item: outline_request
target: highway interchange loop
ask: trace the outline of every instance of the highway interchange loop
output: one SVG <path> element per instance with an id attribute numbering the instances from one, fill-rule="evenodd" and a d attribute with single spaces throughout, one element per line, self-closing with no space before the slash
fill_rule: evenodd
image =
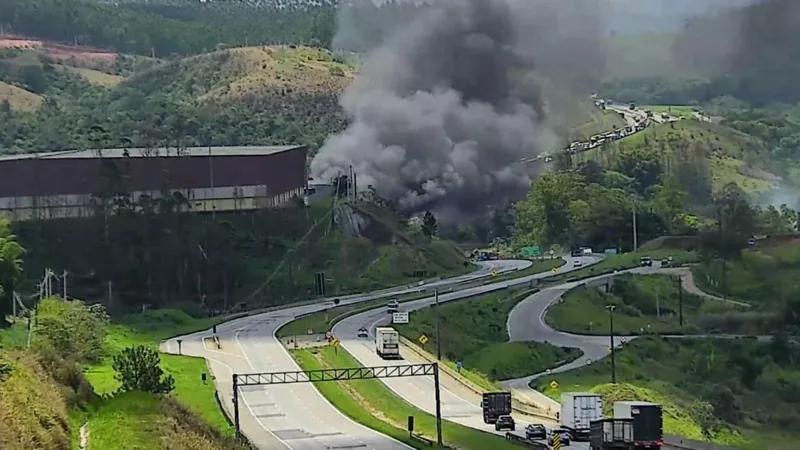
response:
<path id="1" fill-rule="evenodd" d="M 298 450 L 347 448 L 383 449 L 408 449 L 407 445 L 352 421 L 327 401 L 311 383 L 240 387 L 240 417 L 242 433 L 259 448 Z M 182 354 L 206 358 L 213 373 L 222 405 L 232 418 L 232 374 L 295 371 L 300 368 L 276 336 L 277 330 L 299 316 L 335 307 L 329 298 L 310 305 L 297 306 L 236 319 L 216 326 L 221 348 L 210 345 L 211 329 L 162 342 L 162 351 L 177 354 L 180 338 Z M 585 282 L 610 276 L 603 275 L 584 280 L 547 287 L 519 303 L 508 316 L 508 330 L 512 341 L 545 341 L 555 345 L 580 348 L 585 354 L 576 361 L 550 371 L 557 373 L 603 358 L 609 353 L 607 337 L 570 335 L 553 330 L 543 321 L 545 309 L 568 290 Z M 502 273 L 525 269 L 531 265 L 530 261 L 501 261 L 479 262 L 479 269 L 471 274 L 426 284 L 401 287 L 368 294 L 340 297 L 339 306 L 431 290 L 434 286 L 440 289 L 439 302 L 444 303 L 516 286 L 528 285 L 553 275 L 551 271 L 460 289 L 456 285 L 489 277 L 492 272 Z M 357 338 L 357 329 L 367 327 L 372 337 L 375 327 L 391 321 L 384 305 L 346 318 L 334 325 L 333 332 L 344 348 L 365 367 L 426 362 L 405 348 L 401 350 L 405 361 L 385 361 L 376 355 L 373 339 Z M 442 418 L 473 428 L 495 434 L 504 434 L 483 423 L 479 397 L 451 377 L 442 376 Z M 435 413 L 433 377 L 381 379 L 400 397 L 424 411 Z M 542 408 L 557 407 L 556 403 L 528 387 L 528 382 L 541 373 L 503 383 L 517 397 Z M 401 304 L 403 312 L 418 310 L 434 304 L 434 296 Z M 518 434 L 524 434 L 524 426 L 530 423 L 553 424 L 549 420 L 516 414 Z M 602 256 L 581 256 L 582 267 L 600 262 Z M 651 273 L 665 271 L 656 265 L 651 268 L 636 268 L 628 271 Z M 574 266 L 570 257 L 559 273 L 564 273 L 581 268 Z M 578 449 L 588 448 L 588 444 L 575 442 L 572 447 Z"/>

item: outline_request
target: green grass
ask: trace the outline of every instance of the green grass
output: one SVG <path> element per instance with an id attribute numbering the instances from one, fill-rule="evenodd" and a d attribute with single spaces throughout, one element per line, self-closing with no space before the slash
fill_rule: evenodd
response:
<path id="1" fill-rule="evenodd" d="M 410 439 L 406 430 L 407 416 L 415 416 L 415 432 L 435 441 L 436 437 L 436 426 L 435 417 L 411 405 L 395 394 L 379 380 L 359 380 L 346 382 L 327 382 L 317 383 L 316 387 L 336 408 L 355 421 L 394 438 L 418 449 L 431 448 L 426 445 Z M 482 450 L 490 448 L 495 449 L 517 449 L 518 447 L 502 438 L 444 420 L 442 424 L 443 438 L 445 445 L 454 448 Z M 336 352 L 328 346 L 319 349 L 294 351 L 293 355 L 303 370 L 343 367 L 358 367 L 362 366 L 343 349 Z"/>
<path id="2" fill-rule="evenodd" d="M 642 109 L 649 110 L 659 114 L 664 114 L 681 119 L 690 120 L 695 118 L 693 106 L 681 105 L 646 105 L 641 107 Z"/>
<path id="3" fill-rule="evenodd" d="M 370 301 L 346 305 L 335 307 L 326 311 L 317 312 L 290 322 L 278 329 L 277 336 L 281 338 L 292 336 L 306 335 L 309 329 L 316 333 L 325 333 L 331 330 L 337 322 L 351 315 L 385 305 L 389 301 L 389 297 Z M 398 302 L 403 303 L 429 297 L 433 294 L 419 293 L 416 294 L 395 298 Z"/>
<path id="4" fill-rule="evenodd" d="M 603 335 L 608 334 L 610 318 L 606 306 L 612 304 L 616 306 L 614 313 L 614 333 L 623 334 L 663 333 L 671 334 L 705 332 L 700 325 L 700 319 L 705 315 L 732 311 L 734 307 L 717 301 L 707 300 L 682 291 L 684 325 L 680 326 L 679 313 L 679 285 L 673 278 L 661 275 L 638 275 L 626 274 L 615 278 L 613 292 L 605 293 L 594 287 L 579 287 L 567 292 L 562 302 L 557 303 L 547 310 L 546 322 L 554 328 L 573 333 Z"/>
<path id="5" fill-rule="evenodd" d="M 612 273 L 616 270 L 623 270 L 633 268 L 640 266 L 640 261 L 641 257 L 648 256 L 655 260 L 660 260 L 669 257 L 673 257 L 673 265 L 678 265 L 695 262 L 699 259 L 695 252 L 673 249 L 656 249 L 656 250 L 633 252 L 615 255 L 610 255 L 600 262 L 596 264 L 574 271 L 557 275 L 547 278 L 544 282 L 551 283 L 577 280 L 589 277 Z"/>
<path id="6" fill-rule="evenodd" d="M 159 450 L 165 448 L 187 448 L 208 450 L 220 448 L 233 449 L 243 449 L 230 435 L 226 436 L 213 426 L 202 422 L 193 414 L 169 398 L 141 392 L 126 392 L 104 400 L 93 407 L 89 419 L 90 439 L 91 447 L 101 449 L 123 448 L 133 450 Z"/>
<path id="7" fill-rule="evenodd" d="M 798 289 L 797 274 L 800 267 L 800 241 L 793 241 L 770 247 L 745 250 L 739 260 L 726 262 L 724 270 L 721 260 L 692 267 L 696 284 L 707 292 L 769 307 L 779 306 L 783 298 L 787 297 L 791 298 Z"/>
<path id="8" fill-rule="evenodd" d="M 753 340 L 711 339 L 664 339 L 657 337 L 638 338 L 618 351 L 616 363 L 618 386 L 611 385 L 610 358 L 569 372 L 533 380 L 532 387 L 555 399 L 560 399 L 561 392 L 590 391 L 603 393 L 606 411 L 615 401 L 632 400 L 652 401 L 664 405 L 664 433 L 680 435 L 693 439 L 701 439 L 701 427 L 693 411 L 698 402 L 707 402 L 713 406 L 716 419 L 721 426 L 713 441 L 723 444 L 733 444 L 747 448 L 791 448 L 788 443 L 793 442 L 795 446 L 799 436 L 793 436 L 800 410 L 800 401 L 788 392 L 797 384 L 798 356 L 800 350 L 792 347 L 787 350 Z M 774 442 L 776 447 L 764 447 L 764 440 Z M 559 385 L 555 390 L 548 387 L 554 379 Z M 776 380 L 785 380 L 786 385 Z"/>
<path id="9" fill-rule="evenodd" d="M 504 273 L 490 279 L 490 282 L 495 282 L 509 280 L 537 274 L 549 271 L 554 268 L 558 268 L 564 266 L 567 262 L 561 258 L 556 259 L 551 259 L 535 260 L 531 266 L 525 269 L 508 273 Z"/>
<path id="10" fill-rule="evenodd" d="M 119 387 L 119 383 L 114 377 L 115 373 L 112 367 L 112 356 L 127 347 L 138 345 L 144 345 L 157 349 L 160 342 L 170 337 L 194 332 L 209 328 L 216 323 L 220 323 L 220 318 L 195 319 L 180 311 L 174 310 L 158 310 L 126 318 L 122 324 L 111 325 L 106 340 L 106 346 L 109 356 L 100 363 L 87 366 L 84 373 L 99 395 L 113 393 Z M 175 396 L 210 424 L 228 436 L 233 434 L 233 429 L 228 423 L 215 398 L 215 386 L 210 382 L 204 384 L 201 379 L 201 373 L 209 373 L 206 362 L 203 358 L 161 354 L 161 366 L 165 373 L 175 377 Z"/>
<path id="11" fill-rule="evenodd" d="M 442 355 L 454 369 L 456 361 L 462 361 L 466 378 L 487 389 L 496 389 L 497 381 L 525 376 L 579 357 L 579 352 L 541 343 L 509 343 L 506 324 L 509 313 L 514 306 L 535 291 L 522 288 L 510 289 L 456 302 L 450 302 L 440 306 Z M 410 324 L 395 326 L 402 335 L 417 344 L 422 334 L 430 339 L 423 347 L 427 352 L 435 354 L 437 346 L 435 330 L 436 326 L 435 309 L 427 308 L 410 314 Z"/>

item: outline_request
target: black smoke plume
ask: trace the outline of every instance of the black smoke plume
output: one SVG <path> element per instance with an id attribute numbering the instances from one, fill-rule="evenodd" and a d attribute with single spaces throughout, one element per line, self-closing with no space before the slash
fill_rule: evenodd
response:
<path id="1" fill-rule="evenodd" d="M 515 162 L 558 146 L 558 140 L 546 122 L 548 105 L 535 77 L 561 73 L 567 83 L 586 83 L 586 73 L 603 73 L 597 61 L 601 52 L 588 50 L 597 46 L 596 26 L 591 26 L 590 2 L 566 2 L 573 4 L 566 11 L 557 0 L 438 0 L 395 28 L 391 36 L 384 36 L 380 45 L 366 56 L 359 78 L 343 94 L 340 104 L 351 117 L 351 124 L 343 133 L 330 137 L 311 164 L 312 175 L 321 179 L 331 179 L 340 173 L 346 174 L 352 164 L 361 188 L 372 185 L 379 194 L 408 212 L 431 209 L 446 221 L 476 215 L 503 201 L 523 197 L 532 180 L 524 167 Z M 571 32 L 558 34 L 562 28 Z"/>

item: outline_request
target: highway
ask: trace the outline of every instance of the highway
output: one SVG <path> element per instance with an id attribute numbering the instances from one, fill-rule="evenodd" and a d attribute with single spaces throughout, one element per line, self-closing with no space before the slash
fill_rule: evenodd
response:
<path id="1" fill-rule="evenodd" d="M 357 424 L 344 416 L 324 399 L 311 383 L 240 388 L 242 432 L 260 448 L 298 450 L 340 448 L 400 449 L 408 446 Z M 298 316 L 334 307 L 332 300 L 326 299 L 316 303 L 241 318 L 219 325 L 216 331 L 221 343 L 220 350 L 210 343 L 211 330 L 168 340 L 162 344 L 162 351 L 178 353 L 178 338 L 182 341 L 182 354 L 203 357 L 208 360 L 226 411 L 232 411 L 231 374 L 299 370 L 298 366 L 275 336 L 278 329 Z M 555 345 L 576 347 L 584 350 L 584 356 L 574 362 L 550 371 L 556 373 L 608 356 L 608 338 L 570 335 L 550 329 L 543 321 L 544 311 L 566 291 L 588 280 L 582 280 L 545 289 L 521 302 L 511 313 L 508 320 L 509 335 L 513 341 L 542 340 Z M 376 356 L 373 339 L 359 339 L 356 331 L 364 325 L 373 335 L 376 327 L 391 320 L 385 309 L 381 307 L 344 319 L 335 326 L 333 332 L 341 341 L 343 347 L 364 365 L 385 365 L 423 362 L 403 349 L 404 361 L 385 361 Z M 445 419 L 494 434 L 494 428 L 483 423 L 479 397 L 452 378 L 442 375 L 442 412 Z M 489 275 L 492 271 L 507 272 L 531 266 L 527 261 L 492 261 L 485 263 L 474 273 L 452 279 L 339 298 L 342 305 L 422 291 L 435 286 L 445 288 L 455 283 L 475 280 Z M 382 379 L 395 393 L 426 412 L 435 413 L 433 382 L 430 377 Z M 552 275 L 550 271 L 542 273 L 441 294 L 438 299 L 443 303 L 519 285 L 525 285 Z M 530 388 L 527 384 L 540 373 L 504 383 L 515 395 L 535 404 L 556 407 L 556 403 Z M 401 310 L 412 311 L 430 306 L 436 300 L 430 297 L 401 304 Z M 522 434 L 527 423 L 551 423 L 515 413 L 518 434 Z M 619 272 L 655 273 L 666 270 L 656 266 Z M 580 257 L 582 267 L 600 262 L 601 256 Z M 576 270 L 570 257 L 559 273 Z M 588 448 L 588 444 L 575 442 L 572 447 L 578 449 Z M 587 279 L 600 280 L 610 275 Z"/>
<path id="2" fill-rule="evenodd" d="M 404 360 L 396 361 L 387 361 L 380 358 L 375 352 L 374 335 L 375 328 L 390 321 L 391 317 L 383 307 L 361 313 L 344 319 L 333 328 L 334 335 L 341 340 L 341 345 L 363 365 L 367 366 L 386 365 L 398 365 L 419 362 L 407 351 L 403 351 Z M 454 380 L 443 376 L 441 393 L 442 413 L 443 418 L 466 426 L 494 434 L 505 435 L 506 431 L 496 432 L 493 426 L 483 423 L 479 397 L 466 391 Z M 434 386 L 432 377 L 382 379 L 392 391 L 410 403 L 431 414 L 435 414 Z M 553 275 L 550 271 L 542 273 L 439 295 L 439 302 L 444 303 L 515 286 L 530 284 L 532 280 L 539 280 Z M 401 304 L 401 310 L 411 312 L 425 308 L 435 303 L 434 296 Z M 563 273 L 582 268 L 571 265 L 574 259 L 580 260 L 583 267 L 601 261 L 597 255 L 577 258 L 569 258 L 559 273 Z M 542 421 L 531 418 L 532 421 L 521 420 L 516 414 L 517 430 L 514 434 L 523 435 L 526 424 Z M 366 327 L 371 337 L 366 339 L 357 337 L 357 330 L 362 327 Z M 574 443 L 573 448 L 580 449 L 589 447 L 587 443 Z"/>
<path id="3" fill-rule="evenodd" d="M 354 422 L 335 409 L 309 382 L 299 384 L 245 387 L 240 388 L 240 417 L 242 433 L 260 449 L 314 450 L 335 448 L 404 449 L 408 446 Z M 162 352 L 179 354 L 180 339 L 180 354 L 207 358 L 224 407 L 232 418 L 232 374 L 301 370 L 274 334 L 277 330 L 300 315 L 328 309 L 334 306 L 331 299 L 323 299 L 316 303 L 279 310 L 241 318 L 218 325 L 217 333 L 221 346 L 218 350 L 210 339 L 214 334 L 209 330 L 170 339 L 161 344 Z M 377 293 L 340 297 L 340 305 L 349 304 L 417 292 L 434 287 L 446 287 L 454 283 L 475 280 L 489 276 L 493 270 L 501 273 L 526 268 L 532 264 L 528 261 L 492 261 L 479 263 L 480 269 L 473 273 L 451 279 L 381 291 Z"/>

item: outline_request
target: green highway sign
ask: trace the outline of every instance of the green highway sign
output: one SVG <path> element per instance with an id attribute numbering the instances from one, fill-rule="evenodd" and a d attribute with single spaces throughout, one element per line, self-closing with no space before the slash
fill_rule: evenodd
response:
<path id="1" fill-rule="evenodd" d="M 522 253 L 524 257 L 528 258 L 541 256 L 541 250 L 539 246 L 538 245 L 536 246 L 531 246 L 522 248 Z"/>

